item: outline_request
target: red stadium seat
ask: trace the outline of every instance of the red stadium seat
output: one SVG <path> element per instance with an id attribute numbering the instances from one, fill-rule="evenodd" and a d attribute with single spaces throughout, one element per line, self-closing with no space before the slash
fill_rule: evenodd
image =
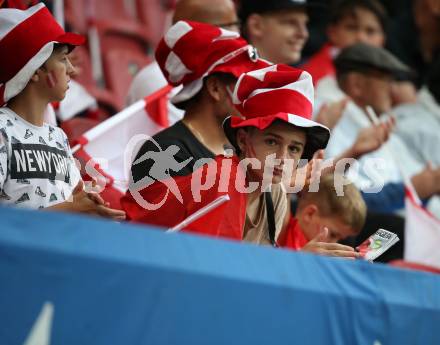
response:
<path id="1" fill-rule="evenodd" d="M 90 15 L 94 18 L 98 20 L 125 20 L 130 21 L 137 20 L 134 8 L 130 9 L 131 1 L 123 0 L 112 0 L 108 1 L 96 0 L 88 0 L 89 11 L 91 12 Z"/>
<path id="2" fill-rule="evenodd" d="M 71 61 L 74 65 L 76 70 L 76 75 L 75 73 L 74 79 L 82 85 L 87 88 L 92 88 L 96 86 L 96 82 L 93 78 L 92 68 L 89 53 L 85 46 L 80 46 L 76 47 L 72 53 Z"/>
<path id="3" fill-rule="evenodd" d="M 115 102 L 114 96 L 112 92 L 108 90 L 104 89 L 98 87 L 93 77 L 92 68 L 89 54 L 87 50 L 84 46 L 80 46 L 75 49 L 73 53 L 76 56 L 73 60 L 75 64 L 75 68 L 77 69 L 77 75 L 73 78 L 88 90 L 88 92 L 94 97 L 95 97 L 100 107 L 105 109 L 107 113 L 113 114 L 120 110 L 120 103 Z"/>
<path id="4" fill-rule="evenodd" d="M 150 52 L 152 48 L 152 42 L 150 36 L 148 27 L 137 20 L 135 2 L 135 0 L 133 0 L 133 10 L 129 11 L 126 7 L 126 3 L 131 3 L 125 0 L 113 0 L 109 1 L 97 0 L 67 0 L 66 7 L 66 21 L 76 30 L 84 34 L 88 34 L 93 33 L 89 30 L 95 27 L 99 44 L 97 48 L 100 53 L 98 53 L 101 57 L 106 55 L 108 51 L 116 48 L 137 51 L 145 54 Z M 98 43 L 89 35 L 89 43 Z"/>
<path id="5" fill-rule="evenodd" d="M 175 5 L 176 0 L 136 0 L 137 10 L 139 20 L 147 27 L 150 35 L 150 38 L 154 46 L 159 42 L 165 31 L 170 24 L 171 23 L 167 23 L 167 19 L 171 20 L 171 12 Z"/>
<path id="6" fill-rule="evenodd" d="M 64 11 L 66 23 L 70 26 L 72 31 L 78 32 L 82 34 L 86 34 L 88 27 L 88 19 L 86 13 L 85 4 L 83 0 L 65 0 L 64 5 Z"/>
<path id="7" fill-rule="evenodd" d="M 108 50 L 115 48 L 128 49 L 132 50 L 136 49 L 145 54 L 151 46 L 151 41 L 147 26 L 144 25 L 137 20 L 135 4 L 134 0 L 130 1 L 124 0 L 113 0 L 109 1 L 95 0 L 88 0 L 86 8 L 85 6 L 86 15 L 89 19 L 89 27 L 92 26 L 96 27 L 100 41 L 102 54 L 105 55 Z M 127 5 L 133 3 L 132 9 Z"/>
<path id="8" fill-rule="evenodd" d="M 136 50 L 140 53 L 148 53 L 151 49 L 153 44 L 148 31 L 147 27 L 131 21 L 113 19 L 111 20 L 96 20 L 90 23 L 96 28 L 100 43 L 101 54 L 104 55 L 110 50 L 116 48 L 123 49 Z"/>
<path id="9" fill-rule="evenodd" d="M 66 22 L 71 26 L 73 30 L 84 34 L 87 32 L 89 21 L 90 19 L 99 20 L 116 20 L 135 21 L 137 20 L 134 6 L 134 11 L 130 11 L 126 4 L 130 3 L 129 1 L 121 0 L 112 0 L 108 1 L 98 0 L 65 0 L 65 6 L 64 4 Z"/>
<path id="10" fill-rule="evenodd" d="M 110 49 L 119 48 L 132 50 L 138 48 L 142 52 L 146 52 L 149 47 L 151 42 L 147 27 L 139 22 L 136 15 L 135 2 L 131 11 L 128 5 L 132 2 L 125 0 L 113 0 L 109 1 L 95 0 L 89 0 L 87 10 L 88 16 L 97 29 L 101 43 L 101 47 L 103 55 Z"/>
<path id="11" fill-rule="evenodd" d="M 115 49 L 108 52 L 104 57 L 104 67 L 106 83 L 115 96 L 115 101 L 123 108 L 125 104 L 126 95 L 133 79 L 139 70 L 151 62 L 151 59 L 147 56 L 134 51 L 117 49 Z"/>

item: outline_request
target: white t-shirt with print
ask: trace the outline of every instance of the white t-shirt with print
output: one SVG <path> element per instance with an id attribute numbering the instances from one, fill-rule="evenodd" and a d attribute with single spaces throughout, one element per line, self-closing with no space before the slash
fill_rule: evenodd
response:
<path id="1" fill-rule="evenodd" d="M 19 207 L 35 209 L 44 208 L 63 202 L 70 197 L 80 178 L 79 172 L 73 160 L 68 140 L 65 134 L 60 128 L 45 124 L 41 128 L 26 121 L 7 107 L 2 107 L 0 111 L 0 204 L 9 204 Z"/>

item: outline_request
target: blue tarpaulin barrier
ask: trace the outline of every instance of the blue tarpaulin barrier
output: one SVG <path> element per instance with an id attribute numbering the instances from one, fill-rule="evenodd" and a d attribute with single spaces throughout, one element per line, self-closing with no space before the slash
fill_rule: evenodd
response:
<path id="1" fill-rule="evenodd" d="M 40 344 L 91 344 L 95 345 L 162 344 L 383 344 L 440 344 L 440 277 L 429 273 L 413 272 L 365 262 L 335 259 L 183 234 L 167 234 L 159 230 L 65 214 L 0 208 L 0 345 L 33 344 L 34 339 L 40 338 Z"/>

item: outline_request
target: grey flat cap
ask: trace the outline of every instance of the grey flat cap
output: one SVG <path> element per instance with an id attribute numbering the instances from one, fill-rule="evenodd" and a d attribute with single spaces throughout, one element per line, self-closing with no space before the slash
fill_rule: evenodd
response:
<path id="1" fill-rule="evenodd" d="M 414 72 L 409 67 L 403 63 L 396 57 L 385 49 L 361 43 L 356 44 L 342 50 L 335 60 L 334 62 L 338 73 L 342 73 L 352 71 L 364 72 L 372 69 L 376 69 L 391 74 L 396 77 L 403 77 L 405 76 L 410 77 L 414 76 Z"/>

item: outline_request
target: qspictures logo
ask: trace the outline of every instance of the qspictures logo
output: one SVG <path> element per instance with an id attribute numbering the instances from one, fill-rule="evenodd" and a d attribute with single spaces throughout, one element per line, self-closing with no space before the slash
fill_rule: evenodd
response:
<path id="1" fill-rule="evenodd" d="M 180 170 L 191 168 L 192 173 L 186 181 L 186 187 L 190 186 L 194 202 L 200 202 L 202 192 L 211 188 L 218 188 L 220 193 L 228 190 L 228 186 L 232 186 L 240 193 L 252 193 L 259 189 L 264 193 L 275 181 L 282 183 L 287 193 L 297 193 L 307 187 L 309 192 L 319 192 L 319 182 L 322 174 L 330 169 L 334 174 L 334 187 L 338 196 L 343 196 L 344 186 L 349 183 L 360 174 L 369 177 L 373 183 L 363 190 L 368 193 L 377 193 L 381 191 L 384 185 L 384 181 L 381 177 L 381 171 L 385 169 L 387 163 L 381 159 L 374 159 L 366 160 L 363 166 L 354 159 L 343 159 L 336 162 L 332 159 L 315 159 L 311 161 L 304 160 L 296 161 L 289 159 L 280 160 L 276 158 L 274 154 L 266 156 L 263 162 L 255 158 L 245 158 L 238 161 L 237 169 L 231 169 L 233 151 L 229 151 L 226 157 L 218 162 L 212 159 L 202 158 L 197 160 L 191 158 L 180 159 L 184 155 L 179 155 L 181 149 L 176 145 L 170 145 L 164 149 L 151 137 L 142 135 L 142 141 L 148 140 L 150 149 L 133 159 L 127 159 L 127 157 L 133 157 L 139 147 L 139 138 L 133 138 L 134 142 L 128 144 L 125 154 L 126 170 L 140 168 L 144 172 L 142 178 L 134 180 L 130 171 L 127 186 L 128 190 L 139 205 L 148 210 L 156 210 L 163 206 L 170 193 L 180 202 L 184 203 L 181 191 L 182 186 L 177 183 L 175 177 L 182 175 Z M 166 191 L 162 198 L 153 202 L 147 200 L 142 195 L 148 195 L 148 188 L 157 183 L 162 184 Z M 263 171 L 261 181 L 255 181 L 249 182 L 241 177 L 253 172 L 252 170 Z M 203 165 L 210 172 L 202 176 L 199 172 Z M 216 184 L 215 180 L 220 174 L 222 183 Z M 280 169 L 282 170 L 282 177 L 277 179 Z M 352 172 L 348 180 L 346 177 L 348 171 Z"/>

